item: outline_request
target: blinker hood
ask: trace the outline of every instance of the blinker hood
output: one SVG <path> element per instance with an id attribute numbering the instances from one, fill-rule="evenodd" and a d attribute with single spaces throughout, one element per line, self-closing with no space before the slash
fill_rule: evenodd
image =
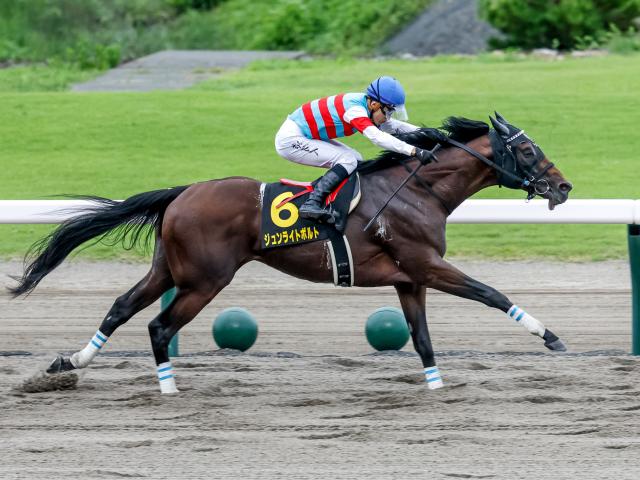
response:
<path id="1" fill-rule="evenodd" d="M 523 188 L 522 178 L 518 173 L 518 167 L 516 159 L 514 155 L 507 151 L 504 141 L 496 130 L 492 130 L 489 135 L 495 163 L 507 172 L 511 173 L 512 175 L 506 174 L 500 170 L 496 170 L 498 184 L 505 187 L 513 189 L 519 189 Z"/>

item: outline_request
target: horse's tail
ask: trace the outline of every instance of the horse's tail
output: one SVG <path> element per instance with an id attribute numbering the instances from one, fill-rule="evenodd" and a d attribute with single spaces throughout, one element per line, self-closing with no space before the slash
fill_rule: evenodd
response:
<path id="1" fill-rule="evenodd" d="M 14 298 L 31 292 L 43 278 L 58 266 L 72 251 L 85 242 L 97 237 L 95 244 L 108 237 L 110 245 L 121 242 L 125 248 L 133 248 L 139 241 L 146 226 L 152 226 L 154 229 L 148 229 L 144 238 L 148 240 L 150 235 L 161 227 L 164 213 L 169 204 L 179 196 L 189 186 L 181 186 L 137 194 L 121 202 L 94 196 L 79 197 L 91 201 L 94 205 L 86 209 L 82 208 L 82 213 L 67 220 L 51 233 L 31 246 L 25 258 L 25 268 L 22 277 L 13 277 L 20 283 L 8 290 Z"/>

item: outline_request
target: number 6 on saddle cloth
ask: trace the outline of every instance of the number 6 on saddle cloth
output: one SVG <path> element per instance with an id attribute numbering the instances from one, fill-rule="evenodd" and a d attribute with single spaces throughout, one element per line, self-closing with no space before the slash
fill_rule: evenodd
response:
<path id="1" fill-rule="evenodd" d="M 340 184 L 326 199 L 327 208 L 331 211 L 336 219 L 335 224 L 318 223 L 300 217 L 298 211 L 307 196 L 313 189 L 315 182 L 300 182 L 284 179 L 274 183 L 263 183 L 260 188 L 262 213 L 261 218 L 261 249 L 269 249 L 290 246 L 328 239 L 334 277 L 334 284 L 341 286 L 353 286 L 353 265 L 349 243 L 344 235 L 348 214 L 355 209 L 361 198 L 359 175 L 355 173 Z"/>

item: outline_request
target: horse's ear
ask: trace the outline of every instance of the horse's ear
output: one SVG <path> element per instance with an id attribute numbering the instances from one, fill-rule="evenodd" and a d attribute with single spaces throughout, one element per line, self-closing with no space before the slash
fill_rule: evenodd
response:
<path id="1" fill-rule="evenodd" d="M 508 137 L 510 132 L 508 127 L 497 120 L 490 116 L 489 117 L 491 122 L 495 130 L 505 137 Z"/>
<path id="2" fill-rule="evenodd" d="M 495 118 L 501 123 L 505 125 L 509 125 L 509 122 L 496 111 L 494 111 L 495 115 Z"/>

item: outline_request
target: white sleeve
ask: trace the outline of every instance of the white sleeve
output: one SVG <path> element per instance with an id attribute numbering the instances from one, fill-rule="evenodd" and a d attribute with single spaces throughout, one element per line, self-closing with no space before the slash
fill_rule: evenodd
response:
<path id="1" fill-rule="evenodd" d="M 346 110 L 343 116 L 344 120 L 350 124 L 353 119 L 363 117 L 368 118 L 368 113 L 366 109 L 362 107 L 358 106 L 353 106 Z"/>
<path id="2" fill-rule="evenodd" d="M 402 133 L 406 133 L 414 131 L 420 128 L 409 123 L 398 120 L 391 118 L 385 122 L 380 126 L 380 130 L 387 133 L 393 134 Z"/>
<path id="3" fill-rule="evenodd" d="M 411 155 L 415 147 L 405 142 L 394 137 L 388 133 L 382 131 L 374 126 L 369 126 L 361 133 L 373 143 L 379 147 L 407 155 Z"/>
<path id="4" fill-rule="evenodd" d="M 377 146 L 383 149 L 405 154 L 410 155 L 413 153 L 414 147 L 405 142 L 398 139 L 371 124 L 362 131 L 362 134 Z M 363 118 L 366 119 L 366 123 L 370 123 L 366 109 L 356 106 L 354 106 L 345 111 L 343 116 L 345 121 L 350 123 L 355 119 Z M 412 127 L 412 125 L 402 122 L 394 120 L 394 122 Z M 411 131 L 419 127 L 414 127 Z M 385 124 L 390 123 L 388 120 Z"/>

